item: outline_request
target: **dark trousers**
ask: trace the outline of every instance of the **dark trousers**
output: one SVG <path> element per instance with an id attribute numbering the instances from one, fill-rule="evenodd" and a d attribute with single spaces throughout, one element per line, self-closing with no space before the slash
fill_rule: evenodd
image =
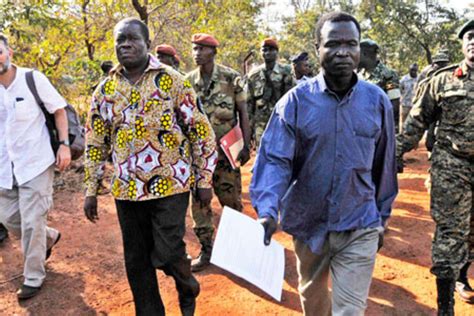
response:
<path id="1" fill-rule="evenodd" d="M 115 200 L 123 241 L 126 272 L 133 296 L 137 315 L 165 315 L 165 309 L 159 291 L 155 269 L 160 269 L 174 278 L 179 295 L 179 302 L 183 314 L 187 314 L 183 310 L 194 310 L 195 298 L 199 293 L 199 284 L 190 271 L 190 260 L 187 255 L 183 239 L 185 232 L 185 218 L 189 200 L 189 193 L 183 193 L 160 199 L 136 202 L 119 200 Z"/>

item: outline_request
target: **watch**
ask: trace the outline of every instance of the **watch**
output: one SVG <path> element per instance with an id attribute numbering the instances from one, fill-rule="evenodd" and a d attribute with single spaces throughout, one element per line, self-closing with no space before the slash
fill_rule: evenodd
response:
<path id="1" fill-rule="evenodd" d="M 61 145 L 64 145 L 68 147 L 70 146 L 70 143 L 68 139 L 65 140 L 61 141 L 59 141 L 60 146 Z"/>

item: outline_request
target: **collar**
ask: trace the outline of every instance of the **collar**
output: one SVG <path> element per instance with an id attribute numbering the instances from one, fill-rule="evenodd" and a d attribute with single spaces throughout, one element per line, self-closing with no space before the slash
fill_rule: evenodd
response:
<path id="1" fill-rule="evenodd" d="M 152 54 L 148 54 L 149 59 L 148 62 L 147 68 L 144 71 L 144 73 L 151 71 L 156 70 L 162 67 L 162 63 L 154 56 Z M 117 74 L 121 74 L 123 67 L 121 64 L 117 64 L 110 72 L 111 75 Z"/>
<path id="2" fill-rule="evenodd" d="M 328 88 L 327 84 L 322 71 L 316 76 L 316 81 L 321 91 L 337 96 L 337 94 Z M 346 94 L 347 95 L 343 98 L 349 97 L 352 95 L 359 83 L 360 82 L 356 73 L 354 71 L 351 81 L 355 81 L 352 86 Z"/>
<path id="3" fill-rule="evenodd" d="M 218 68 L 217 63 L 214 63 L 212 73 L 210 78 L 210 82 L 215 82 L 219 81 L 218 71 L 217 66 Z M 204 81 L 201 74 L 200 70 L 198 67 L 197 76 L 197 80 L 198 86 L 204 87 Z"/>

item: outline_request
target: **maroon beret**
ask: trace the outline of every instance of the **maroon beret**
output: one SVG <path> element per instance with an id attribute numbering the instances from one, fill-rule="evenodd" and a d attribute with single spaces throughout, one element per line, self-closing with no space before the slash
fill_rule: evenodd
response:
<path id="1" fill-rule="evenodd" d="M 278 44 L 276 40 L 272 38 L 267 38 L 262 41 L 261 46 L 264 47 L 266 46 L 276 48 L 274 49 L 279 49 Z"/>
<path id="2" fill-rule="evenodd" d="M 172 56 L 176 55 L 176 50 L 173 46 L 166 44 L 162 44 L 157 46 L 156 46 L 155 50 L 157 54 L 159 53 L 167 55 Z"/>
<path id="3" fill-rule="evenodd" d="M 213 47 L 217 47 L 219 46 L 219 42 L 211 35 L 202 33 L 197 33 L 199 34 L 194 34 L 192 37 L 192 43 L 201 45 L 206 46 Z"/>

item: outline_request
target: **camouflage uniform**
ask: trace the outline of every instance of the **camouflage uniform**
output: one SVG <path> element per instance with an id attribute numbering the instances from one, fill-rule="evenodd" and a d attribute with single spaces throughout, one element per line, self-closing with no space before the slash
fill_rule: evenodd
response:
<path id="1" fill-rule="evenodd" d="M 199 98 L 207 115 L 216 135 L 217 141 L 234 127 L 238 123 L 236 107 L 237 102 L 245 101 L 246 96 L 243 89 L 240 78 L 239 73 L 227 67 L 221 65 L 215 64 L 211 78 L 209 82 L 209 86 L 205 87 L 204 81 L 201 77 L 199 68 L 189 73 L 186 77 L 191 83 Z M 222 206 L 228 206 L 239 211 L 242 211 L 241 196 L 242 189 L 240 169 L 233 169 L 225 155 L 219 146 L 217 165 L 213 177 L 213 189 Z M 192 214 L 194 222 L 194 230 L 200 241 L 203 247 L 212 247 L 212 238 L 214 231 L 214 227 L 212 221 L 212 209 L 210 204 L 200 208 L 200 202 L 193 199 L 192 208 Z"/>
<path id="2" fill-rule="evenodd" d="M 247 81 L 247 100 L 249 108 L 249 113 L 250 123 L 252 130 L 252 137 L 256 142 L 257 147 L 275 105 L 282 96 L 296 84 L 293 77 L 291 66 L 282 64 L 276 63 L 272 71 L 268 75 L 271 81 L 267 81 L 265 64 L 260 65 L 249 73 Z"/>
<path id="3" fill-rule="evenodd" d="M 471 228 L 470 217 L 474 215 L 473 201 L 474 167 L 474 77 L 464 62 L 459 65 L 454 65 L 438 70 L 426 84 L 420 85 L 421 90 L 417 94 L 414 101 L 414 106 L 407 119 L 403 135 L 399 135 L 397 141 L 397 155 L 400 160 L 403 154 L 415 147 L 430 123 L 439 120 L 436 142 L 433 148 L 431 174 L 432 183 L 431 196 L 431 213 L 436 225 L 436 229 L 432 247 L 432 257 L 433 265 L 430 271 L 441 279 L 457 279 L 460 268 L 464 266 L 468 260 L 469 254 L 469 236 Z M 474 257 L 471 251 L 471 259 Z"/>
<path id="4" fill-rule="evenodd" d="M 401 95 L 399 87 L 400 86 L 398 74 L 393 70 L 389 68 L 379 61 L 375 67 L 372 72 L 368 72 L 367 70 L 363 69 L 359 72 L 359 76 L 364 80 L 377 85 L 385 91 L 390 99 L 390 100 L 394 100 L 399 99 Z M 395 127 L 397 134 L 399 129 L 399 120 L 400 112 L 399 106 L 393 106 Z"/>

